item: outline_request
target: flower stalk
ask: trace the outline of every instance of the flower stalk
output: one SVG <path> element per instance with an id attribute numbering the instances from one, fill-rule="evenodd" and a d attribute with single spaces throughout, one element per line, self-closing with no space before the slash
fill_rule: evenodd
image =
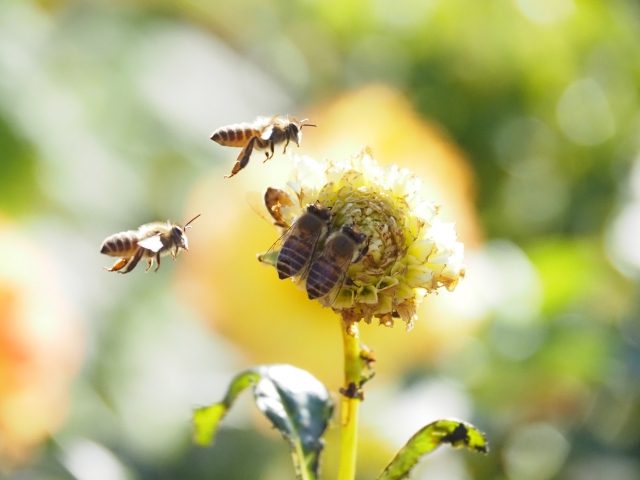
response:
<path id="1" fill-rule="evenodd" d="M 362 396 L 359 389 L 361 381 L 361 369 L 360 347 L 357 326 L 353 324 L 349 331 L 343 327 L 341 322 L 341 328 L 343 340 L 344 360 L 344 385 L 341 391 L 341 455 L 338 480 L 354 480 L 356 468 L 358 412 Z"/>

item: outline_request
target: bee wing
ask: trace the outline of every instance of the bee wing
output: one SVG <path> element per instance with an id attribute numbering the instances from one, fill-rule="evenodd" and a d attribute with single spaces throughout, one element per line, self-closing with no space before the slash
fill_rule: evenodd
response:
<path id="1" fill-rule="evenodd" d="M 310 271 L 314 262 L 314 261 L 317 257 L 317 255 L 315 255 L 315 249 L 317 246 L 317 241 L 314 248 L 314 252 L 309 260 L 299 273 L 299 277 L 297 281 L 297 285 L 300 285 L 304 283 L 308 277 Z"/>
<path id="2" fill-rule="evenodd" d="M 317 299 L 322 299 L 324 304 L 331 306 L 335 301 L 345 281 L 349 266 L 352 263 L 350 258 L 338 259 L 332 258 L 329 253 L 330 249 L 325 246 L 324 250 L 311 262 L 306 270 L 306 277 L 300 277 L 306 279 L 306 287 L 307 293 L 309 288 L 316 289 L 321 288 L 331 282 L 331 279 L 322 273 L 309 275 L 314 266 L 318 269 L 318 265 L 336 265 L 341 273 L 336 281 L 326 294 L 318 296 Z"/>
<path id="3" fill-rule="evenodd" d="M 159 252 L 163 247 L 162 241 L 160 239 L 160 233 L 152 236 L 145 238 L 137 242 L 138 245 L 144 248 L 152 251 L 155 253 Z"/>
<path id="4" fill-rule="evenodd" d="M 271 137 L 273 132 L 274 126 L 273 124 L 270 124 L 263 129 L 261 133 L 261 139 L 264 140 L 269 140 Z"/>
<path id="5" fill-rule="evenodd" d="M 272 245 L 267 251 L 263 254 L 258 255 L 258 260 L 262 263 L 267 265 L 276 266 L 278 255 L 283 245 L 287 238 L 292 232 L 292 227 L 289 227 Z M 270 219 L 266 220 L 272 223 Z"/>
<path id="6" fill-rule="evenodd" d="M 274 223 L 272 218 L 264 204 L 262 195 L 256 191 L 250 191 L 245 194 L 245 199 L 254 212 L 258 214 L 259 216 L 270 224 Z"/>
<path id="7" fill-rule="evenodd" d="M 299 275 L 297 283 L 299 285 L 305 282 L 314 263 L 316 259 L 320 257 L 325 250 L 324 250 L 319 254 L 316 253 L 316 249 L 320 240 L 323 235 L 322 231 L 317 233 L 317 237 L 314 242 L 313 247 L 312 253 L 310 257 L 305 265 L 298 274 Z"/>
<path id="8" fill-rule="evenodd" d="M 348 268 L 349 266 L 345 267 L 343 272 L 333 288 L 323 297 L 322 302 L 325 305 L 331 307 L 336 300 L 345 282 L 346 277 Z"/>
<path id="9" fill-rule="evenodd" d="M 316 232 L 308 238 L 297 234 L 299 231 L 294 224 L 279 238 L 265 254 L 259 256 L 259 260 L 270 265 L 275 266 L 281 279 L 295 277 L 300 275 L 301 280 L 305 276 L 314 257 L 316 248 L 323 231 L 322 229 Z M 285 246 L 285 242 L 288 255 L 281 257 L 280 253 Z M 308 252 L 308 258 L 303 258 Z M 303 259 L 305 263 L 301 265 Z"/>

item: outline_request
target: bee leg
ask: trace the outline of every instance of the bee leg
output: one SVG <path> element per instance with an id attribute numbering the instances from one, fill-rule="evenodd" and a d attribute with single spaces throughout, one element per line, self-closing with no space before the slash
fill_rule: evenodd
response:
<path id="1" fill-rule="evenodd" d="M 125 267 L 129 259 L 121 258 L 111 267 L 110 268 L 106 267 L 104 267 L 105 270 L 111 272 L 118 271 Z M 127 273 L 125 272 L 120 272 L 123 273 Z"/>
<path id="2" fill-rule="evenodd" d="M 269 141 L 270 153 L 269 155 L 269 151 L 268 149 L 265 153 L 266 157 L 264 161 L 262 162 L 264 163 L 274 156 L 274 143 L 273 141 Z"/>
<path id="3" fill-rule="evenodd" d="M 286 150 L 290 140 L 289 139 L 288 137 L 287 140 L 284 146 L 283 153 L 284 155 L 286 152 Z"/>
<path id="4" fill-rule="evenodd" d="M 129 263 L 126 271 L 119 272 L 122 273 L 128 273 L 132 271 L 135 268 L 142 257 L 143 253 L 143 249 L 139 248 L 134 256 Z"/>
<path id="5" fill-rule="evenodd" d="M 153 261 L 154 257 L 152 257 L 148 259 L 148 266 L 145 270 L 145 273 L 147 273 L 151 268 L 153 264 Z"/>
<path id="6" fill-rule="evenodd" d="M 157 267 L 156 268 L 154 271 L 155 272 L 157 272 L 160 267 L 160 254 L 159 252 L 156 256 Z"/>
<path id="7" fill-rule="evenodd" d="M 362 250 L 358 256 L 353 262 L 353 263 L 357 263 L 358 262 L 368 253 L 369 247 L 369 242 L 367 242 L 367 244 Z"/>
<path id="8" fill-rule="evenodd" d="M 253 136 L 249 141 L 243 149 L 237 159 L 233 167 L 230 175 L 225 175 L 224 178 L 230 178 L 234 176 L 241 170 L 246 167 L 248 163 L 256 141 L 257 137 Z"/>

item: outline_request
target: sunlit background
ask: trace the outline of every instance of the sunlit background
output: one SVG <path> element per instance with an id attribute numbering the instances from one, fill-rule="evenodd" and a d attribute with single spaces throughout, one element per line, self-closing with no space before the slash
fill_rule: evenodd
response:
<path id="1" fill-rule="evenodd" d="M 283 480 L 295 478 L 286 445 L 245 399 L 235 406 L 213 448 L 203 449 L 190 444 L 191 408 L 219 400 L 233 374 L 258 363 L 289 363 L 308 370 L 336 393 L 341 381 L 341 344 L 338 319 L 254 259 L 256 253 L 267 250 L 278 234 L 246 202 L 246 192 L 285 184 L 292 159 L 279 153 L 265 165 L 258 156 L 236 178 L 224 180 L 240 150 L 217 146 L 208 137 L 219 126 L 282 112 L 308 118 L 319 127 L 305 130 L 301 153 L 340 160 L 369 144 L 380 163 L 412 168 L 424 181 L 424 195 L 442 205 L 441 215 L 455 224 L 467 252 L 468 276 L 456 291 L 426 298 L 414 330 L 363 325 L 362 340 L 377 352 L 377 376 L 368 386 L 362 411 L 358 480 L 373 479 L 416 429 L 437 418 L 455 417 L 471 421 L 487 434 L 492 448 L 488 456 L 442 448 L 419 465 L 410 478 L 424 480 L 635 480 L 640 476 L 640 5 L 634 0 L 307 0 L 289 1 L 121 0 L 0 0 L 0 451 L 2 478 L 56 480 Z M 157 219 L 184 222 L 201 212 L 189 233 L 190 251 L 145 276 L 142 265 L 126 277 L 103 271 L 115 260 L 97 253 L 103 238 Z M 337 467 L 338 424 L 335 419 L 328 432 L 322 479 L 333 480 Z"/>

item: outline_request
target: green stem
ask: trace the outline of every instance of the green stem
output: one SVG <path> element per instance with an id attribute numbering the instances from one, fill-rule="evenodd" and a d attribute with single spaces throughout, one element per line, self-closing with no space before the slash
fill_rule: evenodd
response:
<path id="1" fill-rule="evenodd" d="M 355 476 L 356 462 L 358 410 L 361 399 L 351 398 L 343 393 L 341 397 L 341 456 L 338 480 L 354 480 Z M 356 336 L 350 335 L 341 323 L 341 329 L 343 337 L 344 353 L 344 368 L 345 378 L 343 392 L 352 391 L 354 386 L 359 388 L 361 373 L 360 346 L 358 338 L 358 330 L 354 324 L 351 328 L 351 333 Z"/>

